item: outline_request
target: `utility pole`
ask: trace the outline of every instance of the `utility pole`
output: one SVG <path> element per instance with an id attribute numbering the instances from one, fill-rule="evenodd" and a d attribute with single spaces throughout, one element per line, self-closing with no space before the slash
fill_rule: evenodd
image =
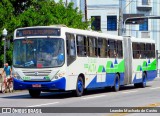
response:
<path id="1" fill-rule="evenodd" d="M 88 1 L 84 0 L 85 6 L 85 21 L 87 21 L 87 2 Z"/>
<path id="2" fill-rule="evenodd" d="M 66 8 L 68 4 L 68 0 L 66 0 Z"/>
<path id="3" fill-rule="evenodd" d="M 6 42 L 7 30 L 4 28 L 2 32 L 2 34 L 4 38 L 4 63 L 6 63 Z"/>
<path id="4" fill-rule="evenodd" d="M 122 31 L 123 27 L 122 29 L 123 25 L 123 10 L 122 1 L 120 1 L 119 14 L 118 28 L 118 35 L 122 36 L 123 31 L 122 33 Z"/>

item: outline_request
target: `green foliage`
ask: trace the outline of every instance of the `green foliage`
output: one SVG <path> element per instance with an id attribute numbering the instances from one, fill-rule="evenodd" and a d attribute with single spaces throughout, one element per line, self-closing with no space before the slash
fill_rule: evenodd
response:
<path id="1" fill-rule="evenodd" d="M 83 16 L 81 12 L 77 10 L 79 9 L 78 8 L 74 9 L 73 6 L 75 4 L 71 3 L 70 3 L 66 6 L 61 0 L 57 3 L 56 4 L 54 0 L 1 0 L 0 5 L 0 33 L 5 28 L 7 29 L 8 33 L 8 34 L 7 38 L 13 41 L 13 34 L 15 29 L 19 27 L 38 26 L 44 26 L 57 24 L 61 24 L 65 25 L 69 27 L 83 29 L 88 29 L 88 27 L 90 24 L 90 22 L 82 22 L 82 18 Z M 9 50 L 7 50 L 7 62 L 11 63 L 12 61 L 12 57 L 13 43 L 11 43 L 11 46 Z M 3 66 L 3 42 L 1 39 L 0 46 L 0 66 Z M 2 33 L 1 33 L 0 34 L 0 38 L 2 38 Z"/>

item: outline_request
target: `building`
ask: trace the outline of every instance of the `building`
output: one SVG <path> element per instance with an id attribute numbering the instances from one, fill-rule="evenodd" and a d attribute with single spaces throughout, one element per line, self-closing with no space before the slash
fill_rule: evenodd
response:
<path id="1" fill-rule="evenodd" d="M 144 16 L 160 16 L 160 1 L 154 0 L 121 0 L 122 4 L 121 2 L 122 8 L 123 16 L 126 14 L 131 16 L 137 14 Z M 157 44 L 156 45 L 157 49 L 160 50 L 160 19 L 146 19 L 140 24 L 130 24 L 126 25 L 126 34 L 129 35 L 141 38 L 150 38 L 155 40 Z"/>
<path id="2" fill-rule="evenodd" d="M 125 35 L 128 35 L 133 36 L 139 38 L 148 38 L 153 39 L 155 40 L 157 44 L 156 46 L 159 51 L 160 49 L 160 20 L 158 19 L 147 19 L 142 22 L 144 23 L 136 24 L 134 20 L 131 24 L 127 24 L 124 28 L 123 22 L 125 17 L 145 16 L 160 16 L 160 1 L 150 0 L 62 0 L 66 3 L 71 2 L 75 3 L 74 4 L 75 9 L 77 7 L 81 10 L 84 15 L 84 17 L 83 22 L 85 19 L 85 10 L 86 10 L 86 18 L 89 20 L 94 19 L 94 20 L 91 25 L 91 28 L 96 31 L 102 31 L 100 32 L 118 35 L 124 35 L 123 27 L 126 31 Z M 85 8 L 85 4 L 87 6 L 86 9 Z M 60 0 L 56 0 L 54 1 L 58 1 Z"/>
<path id="3" fill-rule="evenodd" d="M 104 33 L 107 33 L 114 34 L 118 35 L 119 23 L 119 0 L 110 1 L 108 0 L 98 0 L 98 3 L 97 0 L 64 0 L 62 1 L 66 3 L 73 2 L 74 4 L 74 8 L 78 7 L 82 12 L 82 13 L 84 16 L 83 21 L 85 21 L 86 17 L 89 20 L 94 19 L 94 20 L 91 25 L 91 28 L 96 31 L 100 31 Z M 60 0 L 55 0 L 56 2 Z M 86 9 L 85 7 L 86 4 Z M 85 14 L 86 11 L 86 16 Z"/>
<path id="4" fill-rule="evenodd" d="M 102 31 L 104 33 L 108 33 L 118 35 L 119 19 L 119 0 L 97 0 L 99 1 L 95 0 L 87 0 L 87 18 L 90 19 L 94 19 L 94 21 L 92 23 L 91 28 L 94 30 L 98 31 Z"/>

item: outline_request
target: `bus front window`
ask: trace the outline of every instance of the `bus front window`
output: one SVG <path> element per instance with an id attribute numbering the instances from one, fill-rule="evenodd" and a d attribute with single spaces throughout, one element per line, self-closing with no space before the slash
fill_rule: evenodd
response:
<path id="1" fill-rule="evenodd" d="M 25 68 L 29 67 L 36 68 L 52 68 L 60 66 L 62 66 L 64 62 L 64 43 L 63 39 L 57 38 L 43 38 L 39 39 L 35 38 L 31 38 L 29 39 L 19 39 L 14 41 L 13 59 L 13 66 L 18 67 Z"/>

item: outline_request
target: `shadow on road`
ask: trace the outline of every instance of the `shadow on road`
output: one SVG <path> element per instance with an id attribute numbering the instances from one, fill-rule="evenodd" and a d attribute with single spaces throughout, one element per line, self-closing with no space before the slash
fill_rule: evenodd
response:
<path id="1" fill-rule="evenodd" d="M 72 93 L 73 92 L 42 92 L 40 97 L 38 99 L 65 99 L 74 97 Z M 22 95 L 19 91 L 18 94 L 16 92 L 12 93 L 2 94 L 4 95 L 0 96 L 0 98 L 11 99 L 36 99 L 38 98 L 31 98 L 28 92 L 27 91 L 25 92 L 22 91 Z M 114 92 L 112 89 L 113 88 L 108 87 L 106 88 L 102 88 L 92 89 L 85 91 L 84 97 L 85 96 L 97 94 L 108 93 L 108 94 Z M 120 89 L 120 91 L 131 90 L 143 89 L 141 88 L 136 88 L 132 85 L 128 85 L 126 86 L 122 86 Z M 147 88 L 151 86 L 149 85 L 147 86 L 145 87 Z"/>

